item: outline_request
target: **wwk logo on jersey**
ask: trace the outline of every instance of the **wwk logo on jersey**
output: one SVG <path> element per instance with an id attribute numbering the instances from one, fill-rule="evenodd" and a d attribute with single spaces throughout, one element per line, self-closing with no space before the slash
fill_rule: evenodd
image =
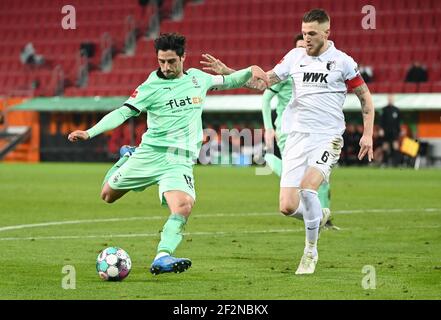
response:
<path id="1" fill-rule="evenodd" d="M 197 104 L 201 104 L 202 102 L 202 98 L 200 97 L 193 97 L 191 98 L 187 96 L 185 99 L 175 99 L 171 100 L 165 105 L 170 106 L 171 109 L 181 107 L 183 107 L 187 105 Z"/>
<path id="2" fill-rule="evenodd" d="M 329 75 L 329 74 L 309 72 L 305 72 L 303 78 L 303 82 L 316 83 L 326 83 L 327 85 L 327 78 Z"/>

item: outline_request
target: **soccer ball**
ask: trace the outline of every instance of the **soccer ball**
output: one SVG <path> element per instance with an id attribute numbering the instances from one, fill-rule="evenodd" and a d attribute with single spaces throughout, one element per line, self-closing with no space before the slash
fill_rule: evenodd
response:
<path id="1" fill-rule="evenodd" d="M 129 256 L 127 252 L 121 248 L 115 247 L 109 247 L 100 252 L 97 258 L 96 265 L 97 272 L 101 279 L 111 281 L 121 281 L 127 277 L 130 272 L 132 264 Z"/>

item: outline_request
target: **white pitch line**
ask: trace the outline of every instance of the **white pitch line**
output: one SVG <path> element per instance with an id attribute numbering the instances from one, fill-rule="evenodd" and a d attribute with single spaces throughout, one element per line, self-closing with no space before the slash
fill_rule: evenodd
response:
<path id="1" fill-rule="evenodd" d="M 0 238 L 0 241 L 19 241 L 42 240 L 74 240 L 78 239 L 107 238 L 124 238 L 147 237 L 159 237 L 159 232 L 157 233 L 148 233 L 126 234 L 83 235 L 81 236 L 53 236 L 31 237 L 14 237 Z M 258 234 L 281 233 L 293 233 L 304 232 L 304 228 L 300 228 L 296 229 L 277 229 L 263 230 L 223 232 L 200 232 L 184 233 L 185 236 L 214 236 L 235 235 L 237 236 L 249 234 Z M 429 226 L 418 226 L 395 228 L 400 230 L 407 229 L 436 229 L 441 228 L 441 225 L 433 225 Z M 390 230 L 390 227 L 378 227 L 369 230 L 381 231 L 379 230 Z M 341 228 L 339 231 L 347 231 L 351 229 Z"/>
<path id="2" fill-rule="evenodd" d="M 0 232 L 27 228 L 31 228 L 53 226 L 59 225 L 78 224 L 89 223 L 112 222 L 128 221 L 145 220 L 159 220 L 168 218 L 164 215 L 159 216 L 136 217 L 118 218 L 96 219 L 76 220 L 64 221 L 44 222 L 46 223 L 28 224 L 17 225 L 2 227 L 0 228 Z M 250 213 L 228 214 L 221 214 L 201 215 L 197 215 L 192 219 L 202 218 L 225 217 L 231 217 L 238 216 L 242 217 L 247 216 L 272 215 L 276 214 L 273 212 L 271 213 Z"/>
<path id="3" fill-rule="evenodd" d="M 48 222 L 32 224 L 27 224 L 8 226 L 0 228 L 0 232 L 19 229 L 30 228 L 43 227 L 60 225 L 77 224 L 97 223 L 104 222 L 116 222 L 123 221 L 146 220 L 154 220 L 163 219 L 163 216 L 153 216 L 151 217 L 138 217 L 118 218 L 96 219 L 79 220 L 61 221 Z"/>
<path id="4" fill-rule="evenodd" d="M 58 221 L 30 224 L 14 225 L 10 226 L 0 227 L 0 232 L 30 228 L 64 225 L 75 224 L 85 224 L 90 223 L 111 222 L 130 221 L 145 220 L 159 220 L 164 219 L 167 217 L 162 215 L 161 216 L 139 217 L 116 218 L 98 219 L 73 220 L 63 221 Z M 429 212 L 441 212 L 441 208 L 431 208 L 409 209 L 366 209 L 344 210 L 338 210 L 331 212 L 334 214 L 348 214 L 371 213 L 382 213 L 380 212 L 397 213 L 418 211 Z M 280 215 L 276 212 L 270 212 L 260 213 L 257 212 L 253 213 L 236 213 L 238 214 L 225 213 L 205 215 L 194 215 L 194 219 L 203 218 L 226 217 L 235 217 L 258 216 L 275 216 Z"/>
<path id="5" fill-rule="evenodd" d="M 441 212 L 441 208 L 428 208 L 400 209 L 391 209 L 385 208 L 383 209 L 368 209 L 344 210 L 332 211 L 332 214 L 336 213 L 339 214 L 344 214 L 365 213 L 380 213 L 384 212 L 391 213 L 395 213 L 412 212 L 416 211 L 431 212 Z"/>
<path id="6" fill-rule="evenodd" d="M 26 241 L 35 240 L 70 240 L 79 239 L 102 238 L 123 238 L 146 237 L 159 237 L 159 233 L 140 233 L 138 234 L 121 234 L 111 235 L 113 234 L 105 235 L 95 235 L 73 236 L 54 236 L 32 237 L 18 237 L 0 238 L 0 241 L 5 241 L 28 240 Z M 185 236 L 216 236 L 231 235 L 254 234 L 279 233 L 300 232 L 304 232 L 303 227 L 298 229 L 278 229 L 270 230 L 252 231 L 230 232 L 202 232 L 184 233 Z"/>

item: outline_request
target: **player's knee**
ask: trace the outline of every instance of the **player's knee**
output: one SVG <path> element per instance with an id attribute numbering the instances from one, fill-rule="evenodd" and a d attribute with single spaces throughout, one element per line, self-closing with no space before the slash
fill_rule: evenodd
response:
<path id="1" fill-rule="evenodd" d="M 300 186 L 300 194 L 302 190 L 305 189 L 309 189 L 309 185 L 308 181 L 301 181 Z"/>
<path id="2" fill-rule="evenodd" d="M 187 216 L 191 213 L 193 206 L 194 203 L 192 199 L 186 199 L 186 200 L 179 202 L 177 207 L 177 211 L 181 214 Z"/>
<path id="3" fill-rule="evenodd" d="M 101 193 L 101 199 L 107 203 L 113 203 L 115 200 L 109 193 L 103 190 Z"/>
<path id="4" fill-rule="evenodd" d="M 190 215 L 191 212 L 194 204 L 194 202 L 193 198 L 188 195 L 185 196 L 185 197 L 178 202 L 180 212 L 179 210 L 179 212 L 187 216 Z"/>
<path id="5" fill-rule="evenodd" d="M 300 189 L 302 190 L 306 189 L 310 190 L 314 190 L 318 188 L 315 185 L 309 181 L 302 181 L 300 185 Z"/>
<path id="6" fill-rule="evenodd" d="M 279 204 L 279 209 L 282 214 L 286 216 L 290 215 L 295 212 L 297 208 L 291 203 L 282 199 Z"/>

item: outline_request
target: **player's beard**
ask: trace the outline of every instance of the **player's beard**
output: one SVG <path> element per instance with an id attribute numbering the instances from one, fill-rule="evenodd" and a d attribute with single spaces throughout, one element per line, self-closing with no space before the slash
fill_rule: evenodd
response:
<path id="1" fill-rule="evenodd" d="M 172 71 L 166 72 L 167 71 L 163 72 L 163 73 L 167 79 L 172 79 L 176 78 L 176 73 Z"/>
<path id="2" fill-rule="evenodd" d="M 183 69 L 177 69 L 175 70 L 171 70 L 168 72 L 163 72 L 163 73 L 167 79 L 173 79 L 178 78 L 181 74 L 181 70 Z"/>
<path id="3" fill-rule="evenodd" d="M 318 55 L 320 51 L 323 47 L 324 45 L 324 41 L 317 43 L 317 45 L 312 47 L 309 51 L 307 46 L 308 54 L 308 55 L 313 56 L 318 56 Z"/>

